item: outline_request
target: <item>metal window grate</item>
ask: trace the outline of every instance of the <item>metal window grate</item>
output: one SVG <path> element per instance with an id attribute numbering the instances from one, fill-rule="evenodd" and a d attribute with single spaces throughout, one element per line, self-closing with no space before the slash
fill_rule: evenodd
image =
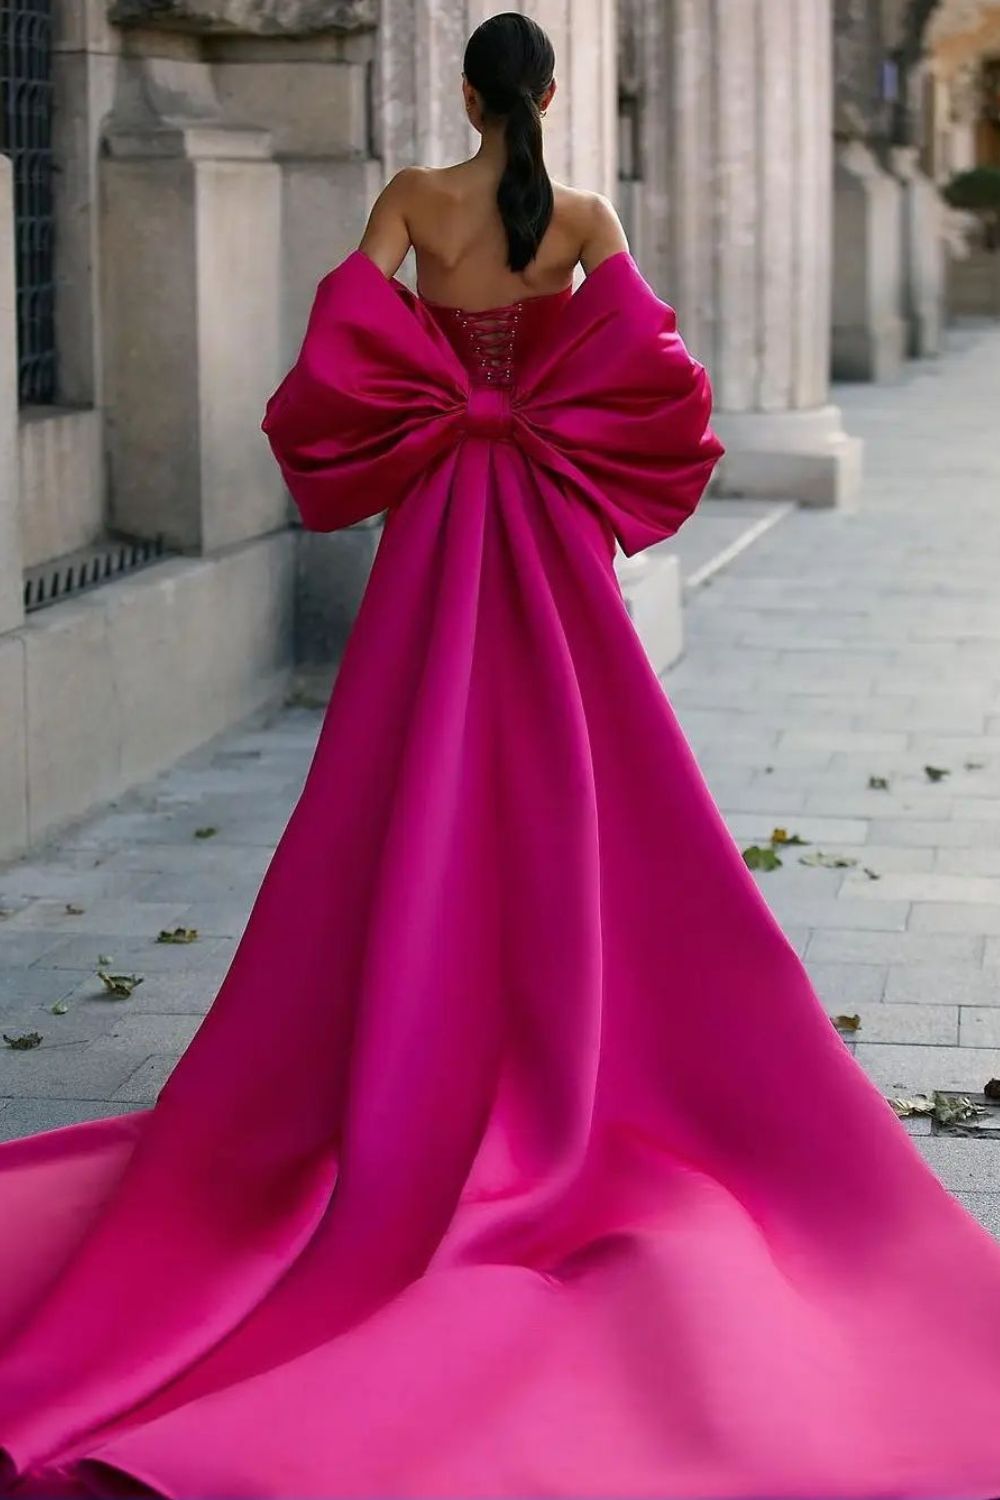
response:
<path id="1" fill-rule="evenodd" d="M 162 536 L 151 539 L 138 539 L 119 536 L 109 536 L 79 551 L 27 569 L 24 576 L 24 605 L 26 612 L 31 612 L 166 559 L 169 555 Z"/>
<path id="2" fill-rule="evenodd" d="M 54 319 L 54 237 L 52 125 L 53 102 L 52 69 L 52 0 L 0 0 L 0 148 L 12 159 L 14 179 L 19 393 L 21 403 L 49 403 L 55 400 L 56 366 Z"/>

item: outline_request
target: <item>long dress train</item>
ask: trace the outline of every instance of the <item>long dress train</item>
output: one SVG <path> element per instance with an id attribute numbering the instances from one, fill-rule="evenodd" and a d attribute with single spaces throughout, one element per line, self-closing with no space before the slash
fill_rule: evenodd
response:
<path id="1" fill-rule="evenodd" d="M 356 251 L 322 281 L 299 358 L 269 402 L 264 426 L 307 525 L 327 530 L 387 510 L 385 530 L 308 775 L 219 995 L 151 1110 L 44 1133 L 0 1147 L 0 1489 L 12 1496 L 317 1497 L 686 1497 L 690 1500 L 987 1500 L 1000 1492 L 1000 1249 L 938 1182 L 884 1099 L 842 1044 L 729 836 L 632 627 L 612 566 L 616 542 L 631 553 L 674 531 L 695 507 L 721 449 L 709 430 L 709 382 L 625 251 L 604 262 L 578 290 L 472 315 L 422 302 Z"/>

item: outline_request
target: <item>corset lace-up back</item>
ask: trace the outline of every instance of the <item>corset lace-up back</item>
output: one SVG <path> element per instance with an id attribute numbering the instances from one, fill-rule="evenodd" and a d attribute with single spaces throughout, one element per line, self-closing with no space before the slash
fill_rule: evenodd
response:
<path id="1" fill-rule="evenodd" d="M 527 355 L 544 337 L 572 295 L 572 287 L 552 294 L 529 297 L 508 305 L 479 311 L 471 311 L 420 299 L 448 338 L 468 372 L 473 385 L 509 390 L 516 382 L 518 371 Z"/>

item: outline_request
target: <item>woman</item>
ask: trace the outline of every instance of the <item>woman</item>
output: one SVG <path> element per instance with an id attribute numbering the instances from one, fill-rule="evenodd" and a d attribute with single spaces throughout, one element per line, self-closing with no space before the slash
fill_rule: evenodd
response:
<path id="1" fill-rule="evenodd" d="M 386 509 L 386 528 L 303 793 L 268 871 L 234 962 L 206 1020 L 151 1110 L 41 1135 L 0 1150 L 5 1356 L 0 1367 L 0 1434 L 10 1495 L 313 1496 L 909 1497 L 984 1500 L 1000 1491 L 995 1329 L 1000 1311 L 1000 1250 L 935 1179 L 882 1097 L 843 1047 L 729 837 L 632 629 L 612 561 L 671 533 L 694 508 L 721 450 L 708 428 L 709 384 L 632 262 L 615 215 L 603 200 L 548 183 L 539 122 L 554 94 L 552 48 L 534 22 L 507 14 L 483 24 L 468 43 L 463 91 L 483 144 L 473 160 L 439 172 L 402 172 L 380 197 L 361 247 L 322 281 L 299 359 L 269 402 L 264 426 L 307 525 L 330 529 Z M 389 280 L 412 243 L 422 295 Z"/>

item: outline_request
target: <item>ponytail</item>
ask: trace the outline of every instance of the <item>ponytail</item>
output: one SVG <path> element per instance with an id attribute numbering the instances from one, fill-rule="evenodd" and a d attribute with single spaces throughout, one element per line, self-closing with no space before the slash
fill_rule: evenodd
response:
<path id="1" fill-rule="evenodd" d="M 497 202 L 507 238 L 509 267 L 515 271 L 522 271 L 534 257 L 552 216 L 554 199 L 552 185 L 544 163 L 541 118 L 537 102 L 530 92 L 524 91 L 508 112 L 505 127 L 507 162 L 498 187 Z"/>
<path id="2" fill-rule="evenodd" d="M 551 220 L 554 202 L 552 185 L 544 161 L 539 102 L 553 80 L 554 54 L 549 38 L 539 24 L 517 12 L 506 12 L 489 18 L 474 31 L 465 49 L 464 76 L 479 94 L 486 116 L 503 119 L 507 159 L 497 192 L 497 203 L 507 240 L 509 267 L 522 272 L 534 257 Z"/>

